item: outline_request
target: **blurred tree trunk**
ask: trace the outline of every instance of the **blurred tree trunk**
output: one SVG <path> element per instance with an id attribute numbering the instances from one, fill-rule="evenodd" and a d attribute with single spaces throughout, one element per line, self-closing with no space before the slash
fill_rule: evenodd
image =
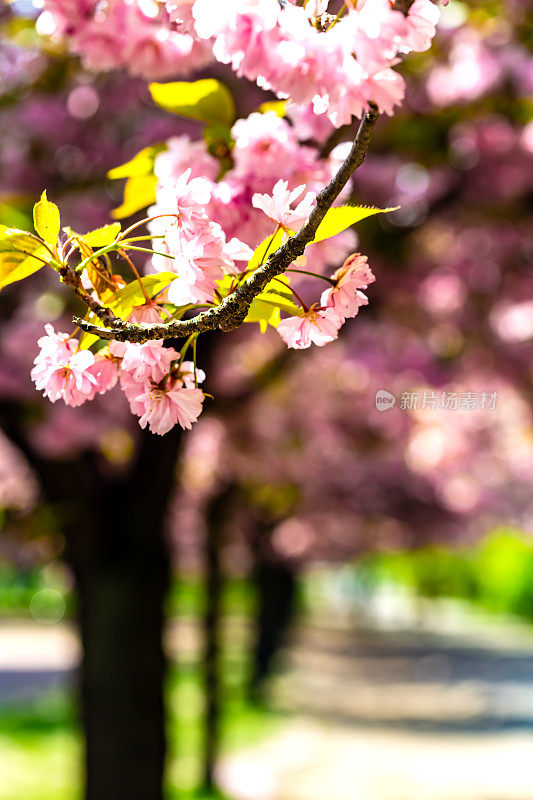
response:
<path id="1" fill-rule="evenodd" d="M 163 688 L 166 671 L 166 659 L 163 649 L 164 603 L 169 586 L 171 556 L 164 532 L 165 515 L 174 481 L 179 439 L 178 430 L 160 438 L 147 433 L 143 435 L 136 461 L 125 480 L 110 485 L 103 479 L 87 499 L 96 509 L 88 510 L 81 525 L 68 525 L 66 532 L 68 541 L 67 555 L 76 575 L 79 600 L 79 615 L 83 648 L 81 687 L 84 732 L 86 744 L 87 800 L 161 800 L 166 748 Z"/>
<path id="2" fill-rule="evenodd" d="M 20 407 L 1 404 L 0 423 L 6 434 L 26 455 L 39 476 L 47 501 L 56 508 L 66 540 L 65 559 L 73 570 L 78 596 L 78 613 L 83 649 L 80 679 L 83 730 L 86 755 L 86 800 L 162 800 L 165 753 L 165 720 L 163 691 L 166 663 L 162 642 L 165 597 L 169 583 L 170 555 L 164 532 L 164 519 L 173 487 L 181 433 L 176 429 L 162 438 L 143 431 L 134 461 L 126 475 L 118 479 L 108 472 L 93 452 L 69 461 L 43 459 L 31 449 L 20 421 Z"/>
<path id="3" fill-rule="evenodd" d="M 252 549 L 254 556 L 253 579 L 256 595 L 256 608 L 254 624 L 255 639 L 252 654 L 252 668 L 250 682 L 250 695 L 252 700 L 260 702 L 263 698 L 264 682 L 271 672 L 274 660 L 283 642 L 295 612 L 297 587 L 297 573 L 293 564 L 274 557 L 269 546 L 271 526 L 258 521 L 258 530 Z"/>
<path id="4" fill-rule="evenodd" d="M 202 773 L 202 788 L 207 794 L 216 791 L 215 771 L 219 753 L 220 738 L 221 702 L 221 646 L 222 596 L 224 580 L 221 566 L 221 555 L 226 531 L 231 519 L 231 509 L 236 493 L 236 486 L 232 484 L 225 487 L 211 499 L 206 511 L 205 562 L 205 602 L 203 620 L 203 645 L 204 721 L 204 735 Z"/>

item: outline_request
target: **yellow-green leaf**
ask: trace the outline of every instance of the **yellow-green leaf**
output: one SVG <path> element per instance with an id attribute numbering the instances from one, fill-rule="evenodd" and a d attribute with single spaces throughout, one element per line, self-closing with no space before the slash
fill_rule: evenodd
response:
<path id="1" fill-rule="evenodd" d="M 338 207 L 330 208 L 320 224 L 314 237 L 313 242 L 318 242 L 332 237 L 348 228 L 352 225 L 366 218 L 376 214 L 390 212 L 395 210 L 399 207 L 394 207 L 382 209 L 368 206 L 353 206 L 346 205 Z"/>
<path id="2" fill-rule="evenodd" d="M 120 179 L 125 178 L 138 177 L 152 174 L 154 170 L 154 164 L 156 156 L 166 148 L 166 144 L 157 144 L 143 149 L 127 162 L 110 170 L 106 176 L 111 179 Z"/>
<path id="3" fill-rule="evenodd" d="M 110 308 L 116 315 L 122 319 L 126 318 L 135 306 L 144 304 L 145 300 L 139 281 L 135 280 L 116 292 L 111 300 L 106 302 L 106 306 Z M 142 282 L 147 294 L 152 297 L 169 285 L 172 281 L 176 279 L 177 275 L 171 272 L 162 272 L 143 277 Z"/>
<path id="4" fill-rule="evenodd" d="M 41 242 L 35 237 L 23 230 L 5 225 L 0 225 L 0 252 L 19 252 L 25 255 L 30 255 L 36 251 L 43 248 Z"/>
<path id="5" fill-rule="evenodd" d="M 121 229 L 121 225 L 118 221 L 104 226 L 89 232 L 81 236 L 80 239 L 92 248 L 97 248 L 104 247 L 114 242 Z"/>
<path id="6" fill-rule="evenodd" d="M 259 322 L 262 333 L 266 330 L 267 324 L 276 328 L 280 321 L 280 311 L 284 311 L 293 316 L 299 314 L 300 310 L 298 306 L 294 303 L 290 289 L 288 276 L 282 275 L 270 281 L 265 288 L 253 301 L 251 305 L 247 316 L 244 322 Z"/>
<path id="7" fill-rule="evenodd" d="M 96 334 L 91 334 L 81 331 L 79 338 L 79 350 L 89 349 L 99 338 Z M 93 312 L 88 311 L 84 318 L 86 321 L 90 321 L 91 323 L 100 327 L 104 327 L 101 321 Z"/>
<path id="8" fill-rule="evenodd" d="M 58 207 L 53 203 L 47 200 L 46 189 L 42 194 L 40 200 L 34 205 L 33 214 L 35 230 L 44 241 L 51 245 L 55 245 L 60 229 L 60 215 Z"/>
<path id="9" fill-rule="evenodd" d="M 263 301 L 260 297 L 256 297 L 249 308 L 248 313 L 244 321 L 248 323 L 259 323 L 261 332 L 264 333 L 269 325 L 276 328 L 281 320 L 280 309 L 268 302 Z"/>
<path id="10" fill-rule="evenodd" d="M 274 234 L 268 237 L 261 242 L 255 250 L 251 259 L 248 265 L 248 270 L 253 270 L 266 262 L 267 258 L 281 246 L 285 233 L 282 228 Z"/>
<path id="11" fill-rule="evenodd" d="M 0 289 L 9 284 L 23 279 L 36 272 L 44 266 L 44 262 L 50 255 L 46 249 L 40 242 L 25 231 L 15 228 L 10 228 L 4 225 L 0 225 Z"/>
<path id="12" fill-rule="evenodd" d="M 261 113 L 266 113 L 270 111 L 274 111 L 278 117 L 282 118 L 286 116 L 287 100 L 279 100 L 275 101 L 268 101 L 261 104 L 257 110 Z"/>
<path id="13" fill-rule="evenodd" d="M 112 216 L 116 219 L 122 219 L 130 216 L 140 210 L 154 203 L 156 198 L 156 188 L 157 180 L 154 175 L 139 176 L 131 177 L 127 180 L 124 190 L 124 199 L 122 205 L 112 212 Z"/>
<path id="14" fill-rule="evenodd" d="M 231 93 L 225 85 L 216 79 L 209 78 L 191 82 L 153 83 L 149 86 L 154 102 L 163 109 L 182 116 L 209 123 L 217 122 L 227 125 L 232 125 L 236 116 L 234 100 Z"/>
<path id="15" fill-rule="evenodd" d="M 36 272 L 44 266 L 44 263 L 36 258 L 29 256 L 25 256 L 19 252 L 0 252 L 0 290 L 4 288 L 5 286 L 25 278 Z M 36 251 L 35 255 L 40 255 L 42 251 Z"/>

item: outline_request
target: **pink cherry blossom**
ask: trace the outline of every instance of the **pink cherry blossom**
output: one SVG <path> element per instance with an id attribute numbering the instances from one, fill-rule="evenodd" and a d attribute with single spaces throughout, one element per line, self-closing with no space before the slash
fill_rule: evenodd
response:
<path id="1" fill-rule="evenodd" d="M 128 317 L 128 321 L 136 323 L 161 323 L 162 321 L 161 311 L 158 305 L 153 301 L 151 302 L 147 302 L 142 305 L 133 308 Z"/>
<path id="2" fill-rule="evenodd" d="M 121 366 L 121 371 L 128 372 L 136 382 L 145 382 L 151 380 L 158 382 L 169 373 L 171 362 L 179 358 L 178 354 L 172 347 L 165 347 L 158 341 L 141 344 L 133 343 L 126 343 L 123 354 Z"/>
<path id="3" fill-rule="evenodd" d="M 94 363 L 88 368 L 87 372 L 95 378 L 95 393 L 103 394 L 111 389 L 116 385 L 118 378 L 118 371 L 119 367 L 117 359 L 108 352 L 102 355 L 98 353 L 95 358 Z"/>
<path id="4" fill-rule="evenodd" d="M 437 6 L 429 0 L 416 0 L 411 6 L 406 21 L 408 32 L 401 48 L 401 52 L 407 52 L 411 51 L 422 52 L 428 49 L 431 45 L 431 40 L 435 36 L 436 26 L 440 17 L 440 12 Z"/>
<path id="5" fill-rule="evenodd" d="M 368 304 L 368 298 L 360 290 L 365 288 L 376 279 L 367 263 L 367 257 L 357 253 L 350 256 L 339 270 L 332 274 L 332 278 L 336 281 L 336 285 L 324 291 L 321 297 L 321 307 L 330 308 L 337 316 L 341 323 L 347 318 L 356 316 L 360 306 Z"/>
<path id="6" fill-rule="evenodd" d="M 297 231 L 304 224 L 307 219 L 316 199 L 316 193 L 308 192 L 295 209 L 291 209 L 291 204 L 305 191 L 305 185 L 297 186 L 294 190 L 289 191 L 287 181 L 280 179 L 273 188 L 272 195 L 255 193 L 252 198 L 253 206 L 260 209 L 273 221 L 279 226 L 287 230 Z"/>
<path id="7" fill-rule="evenodd" d="M 60 333 L 55 333 L 52 325 L 46 325 L 47 336 L 40 338 L 38 342 L 41 350 L 34 362 L 35 365 L 31 372 L 31 378 L 38 389 L 43 390 L 43 395 L 55 403 L 61 397 L 67 405 L 78 406 L 94 396 L 98 385 L 97 378 L 91 373 L 90 368 L 94 365 L 95 357 L 88 349 L 75 352 L 78 341 L 69 339 L 68 334 Z"/>
<path id="8" fill-rule="evenodd" d="M 120 386 L 128 401 L 132 413 L 137 416 L 141 416 L 144 413 L 145 407 L 140 398 L 144 396 L 148 384 L 142 381 L 138 381 L 128 372 L 124 370 L 119 371 Z"/>
<path id="9" fill-rule="evenodd" d="M 194 388 L 188 388 L 177 384 L 170 388 L 164 388 L 160 386 L 146 386 L 145 392 L 137 397 L 137 401 L 144 409 L 139 421 L 141 428 L 148 426 L 152 433 L 163 435 L 169 431 L 178 422 L 182 428 L 190 430 L 193 422 L 197 420 L 202 411 L 202 406 L 204 395 L 200 389 Z"/>
<path id="10" fill-rule="evenodd" d="M 196 373 L 195 372 L 194 363 L 190 361 L 183 361 L 179 369 L 179 380 L 181 380 L 186 388 L 195 388 L 196 383 L 203 383 L 206 377 L 205 373 L 203 370 L 196 368 Z M 197 376 L 195 381 L 195 374 Z"/>
<path id="11" fill-rule="evenodd" d="M 318 346 L 322 346 L 338 338 L 338 331 L 341 325 L 336 315 L 332 314 L 329 310 L 311 308 L 300 316 L 289 317 L 281 321 L 276 329 L 287 346 L 294 349 L 307 349 L 313 343 Z"/>
<path id="12" fill-rule="evenodd" d="M 164 3 L 154 0 L 107 0 L 101 3 L 96 3 L 85 0 L 45 0 L 42 4 L 43 9 L 37 24 L 39 32 L 57 39 L 64 36 L 71 51 L 81 55 L 85 68 L 105 70 L 126 66 L 132 74 L 154 79 L 188 74 L 212 60 L 211 48 L 208 42 L 200 41 L 195 34 L 192 22 L 191 3 L 186 0 L 169 0 L 168 10 L 164 10 Z"/>

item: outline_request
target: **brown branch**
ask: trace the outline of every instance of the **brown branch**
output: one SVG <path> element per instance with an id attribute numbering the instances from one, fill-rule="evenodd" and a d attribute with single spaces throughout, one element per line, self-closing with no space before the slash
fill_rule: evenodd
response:
<path id="1" fill-rule="evenodd" d="M 188 320 L 180 320 L 167 324 L 138 324 L 120 321 L 105 328 L 99 327 L 78 318 L 73 321 L 86 332 L 98 335 L 101 339 L 137 342 L 159 339 L 180 338 L 218 328 L 226 332 L 241 326 L 254 299 L 272 279 L 282 274 L 304 251 L 306 246 L 311 243 L 321 222 L 357 168 L 363 163 L 378 116 L 378 107 L 372 102 L 362 120 L 349 154 L 331 181 L 317 196 L 316 204 L 304 226 L 273 254 L 268 259 L 264 265 L 260 267 L 217 307 L 207 310 Z M 101 312 L 95 312 L 102 319 Z"/>
<path id="2" fill-rule="evenodd" d="M 393 10 L 400 11 L 405 15 L 407 15 L 414 1 L 415 0 L 396 0 L 393 7 Z"/>
<path id="3" fill-rule="evenodd" d="M 76 295 L 104 324 L 110 328 L 122 325 L 122 320 L 115 316 L 111 310 L 103 306 L 84 289 L 80 275 L 68 263 L 59 270 L 60 278 L 65 284 L 71 287 Z M 95 325 L 90 324 L 96 330 L 103 330 Z"/>

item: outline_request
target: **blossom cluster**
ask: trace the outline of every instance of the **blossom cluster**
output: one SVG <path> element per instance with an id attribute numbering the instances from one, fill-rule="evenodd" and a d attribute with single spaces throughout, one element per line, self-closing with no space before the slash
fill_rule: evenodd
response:
<path id="1" fill-rule="evenodd" d="M 191 168 L 161 190 L 159 199 L 163 206 L 171 211 L 170 223 L 166 212 L 159 213 L 157 207 L 152 208 L 155 218 L 151 225 L 153 236 L 161 235 L 160 252 L 153 257 L 153 266 L 157 271 L 174 271 L 178 276 L 171 284 L 168 291 L 168 300 L 178 307 L 191 303 L 211 302 L 219 280 L 226 274 L 234 274 L 239 272 L 235 262 L 248 262 L 254 252 L 235 236 L 228 242 L 221 226 L 210 219 L 205 209 L 211 198 L 210 182 L 204 178 L 191 178 Z"/>
<path id="2" fill-rule="evenodd" d="M 337 15 L 328 13 L 329 0 L 315 0 L 300 4 L 275 0 L 232 0 L 226 3 L 210 0 L 110 0 L 96 4 L 90 0 L 46 0 L 39 22 L 40 30 L 66 40 L 73 51 L 81 55 L 86 66 L 92 69 L 107 69 L 125 66 L 134 74 L 150 78 L 174 76 L 187 73 L 214 58 L 250 80 L 299 106 L 309 106 L 316 115 L 326 114 L 336 127 L 350 122 L 352 115 L 360 117 L 371 100 L 377 103 L 381 111 L 388 114 L 402 101 L 405 89 L 404 79 L 393 68 L 404 53 L 424 51 L 429 48 L 440 13 L 431 0 L 415 0 L 407 15 L 393 9 L 390 0 L 361 0 L 356 4 L 349 1 Z"/>
<path id="3" fill-rule="evenodd" d="M 290 218 L 280 221 L 289 230 L 299 230 L 310 210 L 312 197 L 331 179 L 345 153 L 346 145 L 339 145 L 327 159 L 320 158 L 316 148 L 301 143 L 300 139 L 305 137 L 298 124 L 292 124 L 272 111 L 264 113 L 255 112 L 235 123 L 231 131 L 233 142 L 232 167 L 219 179 L 220 163 L 209 154 L 205 140 L 194 141 L 187 136 L 171 137 L 166 144 L 166 149 L 156 157 L 155 172 L 158 181 L 155 206 L 150 209 L 151 216 L 175 212 L 177 192 L 183 191 L 183 174 L 190 170 L 190 179 L 201 179 L 201 183 L 193 182 L 204 205 L 204 212 L 211 220 L 216 219 L 226 238 L 225 254 L 238 261 L 239 250 L 234 248 L 235 238 L 254 249 L 272 233 L 272 215 L 264 212 L 264 195 L 272 195 L 276 182 L 284 180 L 289 190 L 284 199 L 304 184 L 307 188 L 307 198 L 299 197 L 299 211 L 290 211 Z M 330 265 L 341 263 L 356 246 L 354 230 L 346 230 L 334 237 L 308 247 L 307 258 L 313 265 L 314 271 L 322 272 Z M 155 257 L 152 263 L 156 270 L 178 271 L 177 262 Z M 150 225 L 152 234 L 160 234 L 169 221 L 162 217 Z M 220 229 L 213 225 L 212 230 L 223 247 Z M 172 228 L 183 232 L 183 225 L 176 223 Z M 252 201 L 255 194 L 262 197 Z M 174 257 L 175 247 L 170 243 Z"/>
<path id="4" fill-rule="evenodd" d="M 175 3 L 171 14 L 159 0 L 105 0 L 98 2 L 91 0 L 45 0 L 37 25 L 39 33 L 66 40 L 71 51 L 81 56 L 85 67 L 96 71 L 116 69 L 126 67 L 131 74 L 153 79 L 179 75 L 186 75 L 210 62 L 212 58 L 210 43 L 200 41 L 194 33 L 190 2 Z"/>
<path id="5" fill-rule="evenodd" d="M 336 339 L 339 330 L 347 318 L 356 317 L 360 306 L 368 304 L 368 298 L 361 290 L 366 288 L 375 278 L 367 263 L 367 257 L 359 254 L 353 254 L 345 262 L 331 277 L 332 285 L 321 294 L 320 303 L 303 310 L 300 316 L 290 317 L 281 321 L 277 329 L 279 334 L 289 347 L 296 349 L 307 349 L 312 343 L 321 346 Z"/>
<path id="6" fill-rule="evenodd" d="M 314 207 L 317 194 L 331 179 L 346 155 L 347 142 L 323 157 L 315 146 L 301 143 L 363 114 L 371 100 L 389 115 L 403 96 L 403 79 L 393 68 L 403 53 L 428 49 L 439 13 L 430 0 L 414 0 L 407 15 L 395 9 L 391 0 L 360 0 L 357 4 L 346 3 L 336 16 L 328 12 L 329 0 L 314 0 L 299 4 L 274 0 L 234 0 L 222 5 L 211 0 L 74 0 L 44 0 L 39 30 L 64 38 L 89 68 L 109 69 L 124 65 L 135 74 L 156 77 L 187 72 L 214 58 L 258 85 L 289 101 L 286 119 L 265 108 L 235 122 L 229 131 L 225 159 L 212 155 L 207 128 L 205 140 L 193 141 L 187 136 L 175 136 L 155 151 L 156 200 L 146 219 L 150 236 L 126 237 L 143 223 L 134 223 L 111 244 L 128 262 L 138 279 L 136 305 L 128 307 L 128 320 L 138 323 L 176 321 L 200 309 L 216 307 L 287 238 L 305 224 Z M 59 399 L 75 407 L 119 385 L 141 426 L 163 435 L 176 424 L 189 429 L 201 412 L 204 394 L 198 387 L 205 377 L 197 368 L 195 353 L 196 333 L 190 336 L 179 353 L 161 340 L 140 344 L 130 341 L 95 345 L 95 353 L 74 337 L 47 326 L 31 377 L 52 403 Z M 368 300 L 363 291 L 375 280 L 365 257 L 355 251 L 356 239 L 349 222 L 314 243 L 279 277 L 270 282 L 245 320 L 272 325 L 289 348 L 301 349 L 335 340 L 346 318 L 354 317 Z M 55 268 L 85 296 L 90 309 L 106 304 L 101 286 L 121 287 L 98 252 L 87 257 L 86 243 L 78 247 L 84 263 L 73 272 L 68 262 L 81 237 L 55 240 L 48 240 L 60 262 Z M 155 290 L 151 295 L 118 242 L 152 254 L 146 267 Z M 327 283 L 327 289 L 310 297 L 310 278 Z M 151 237 L 153 250 L 132 244 Z M 50 212 L 59 232 L 59 212 L 53 204 Z M 190 347 L 194 361 L 184 361 Z M 348 185 L 338 200 L 349 197 Z M 330 274 L 331 265 L 343 265 Z"/>
<path id="7" fill-rule="evenodd" d="M 183 361 L 175 350 L 158 342 L 143 345 L 114 342 L 94 355 L 90 350 L 80 350 L 78 341 L 65 333 L 57 333 L 50 323 L 45 326 L 46 335 L 38 341 L 40 349 L 31 376 L 36 385 L 51 402 L 61 399 L 69 406 L 78 406 L 113 388 L 118 382 L 128 400 L 132 413 L 139 417 L 139 424 L 143 429 L 148 425 L 153 433 L 165 434 L 177 423 L 188 430 L 201 413 L 204 396 L 198 385 L 206 377 L 201 370 L 196 370 L 193 362 Z M 152 319 L 153 310 L 148 306 L 143 319 Z"/>
<path id="8" fill-rule="evenodd" d="M 352 115 L 360 117 L 370 101 L 376 102 L 381 111 L 390 114 L 403 98 L 405 87 L 402 77 L 393 69 L 400 55 L 414 51 L 420 52 L 429 48 L 440 13 L 430 0 L 415 0 L 407 16 L 393 9 L 390 0 L 361 0 L 356 4 L 347 2 L 343 8 L 348 13 L 328 14 L 329 0 L 316 0 L 302 4 L 280 3 L 276 0 L 237 0 L 222 4 L 207 0 L 195 0 L 192 12 L 194 17 L 196 34 L 204 40 L 213 39 L 213 55 L 220 62 L 231 65 L 238 75 L 246 77 L 299 105 L 312 105 L 316 115 L 326 113 L 336 127 L 350 122 Z M 174 0 L 169 0 L 168 6 L 176 5 Z"/>
<path id="9" fill-rule="evenodd" d="M 142 344 L 114 341 L 95 352 L 81 348 L 79 340 L 65 333 L 56 333 L 51 325 L 46 325 L 46 334 L 38 342 L 40 348 L 31 376 L 37 387 L 53 402 L 62 399 L 67 405 L 78 406 L 119 384 L 140 424 L 155 433 L 164 434 L 176 424 L 188 429 L 201 413 L 204 394 L 198 386 L 206 377 L 193 362 L 183 360 L 195 335 L 186 341 L 180 353 L 160 340 Z M 159 249 L 152 256 L 154 269 L 163 271 L 168 278 L 167 288 L 152 300 L 145 293 L 145 302 L 134 307 L 127 318 L 134 323 L 160 323 L 173 307 L 182 315 L 198 304 L 213 307 L 220 299 L 221 284 L 227 274 L 236 285 L 246 272 L 236 266 L 236 261 L 248 263 L 253 254 L 250 247 L 235 237 L 228 241 L 222 227 L 207 216 L 212 190 L 206 178 L 192 177 L 190 167 L 162 191 L 169 210 L 152 216 L 151 224 L 158 233 L 151 232 Z M 313 343 L 321 346 L 337 338 L 339 329 L 347 318 L 355 316 L 368 301 L 362 291 L 375 279 L 364 256 L 353 254 L 329 277 L 315 275 L 329 284 L 318 300 L 308 307 L 286 277 L 282 289 L 291 292 L 299 303 L 288 306 L 294 313 L 278 323 L 277 332 L 288 346 L 297 349 L 307 348 Z M 280 178 L 270 193 L 253 193 L 251 206 L 284 236 L 304 225 L 317 196 L 303 184 L 290 191 L 287 182 Z M 81 276 L 84 289 L 96 300 L 99 295 L 86 268 Z"/>

